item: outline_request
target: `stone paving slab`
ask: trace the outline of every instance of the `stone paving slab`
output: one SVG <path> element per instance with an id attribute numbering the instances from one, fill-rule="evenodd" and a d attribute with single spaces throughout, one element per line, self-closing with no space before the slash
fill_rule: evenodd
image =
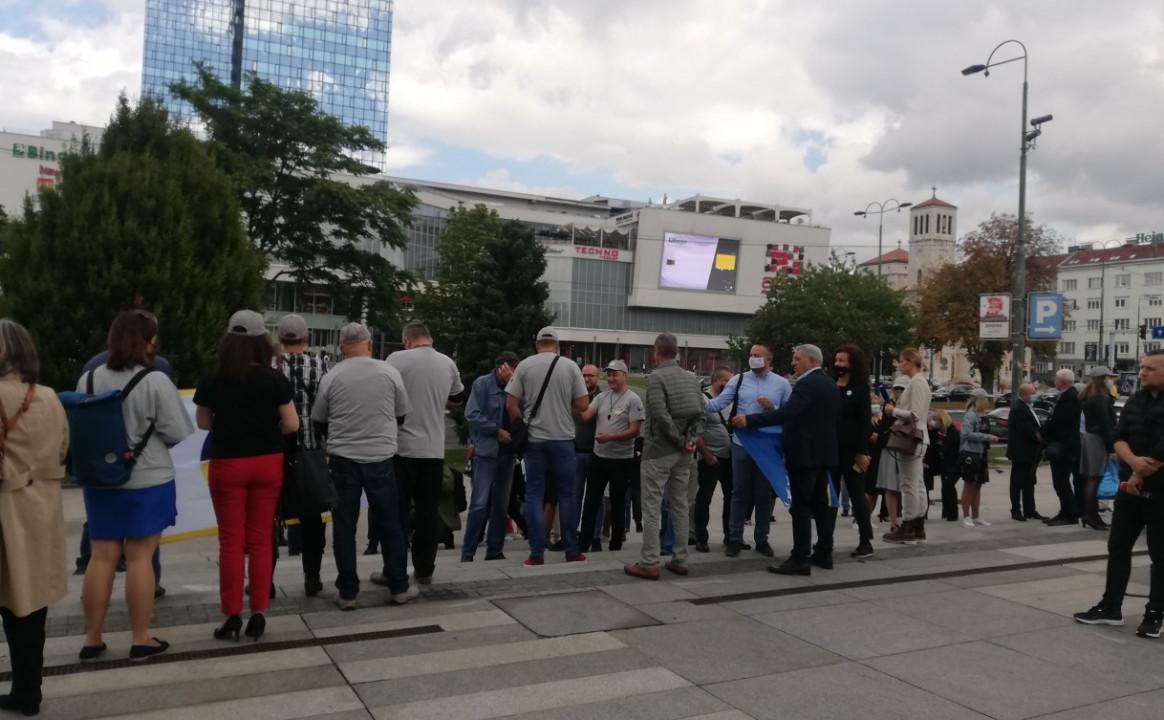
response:
<path id="1" fill-rule="evenodd" d="M 528 628 L 543 637 L 560 636 L 653 625 L 657 623 L 655 619 L 604 593 L 596 591 L 504 599 L 493 601 L 499 608 Z"/>
<path id="2" fill-rule="evenodd" d="M 1164 689 L 1164 643 L 1138 637 L 1133 633 L 1139 618 L 1128 618 L 1130 624 L 1122 628 L 1110 627 L 1095 627 L 1077 624 L 1066 627 L 1019 634 L 995 639 L 994 643 L 1078 672 L 1097 672 L 1099 677 L 1112 677 L 1141 691 Z M 1103 669 L 1120 669 L 1109 676 Z M 1164 717 L 1164 706 L 1162 704 L 1159 717 Z"/>
<path id="3" fill-rule="evenodd" d="M 1164 702 L 1164 691 L 1158 691 L 1129 696 L 1098 704 L 1043 716 L 1040 720 L 1094 720 L 1098 717 L 1104 720 L 1159 720 Z"/>
<path id="4" fill-rule="evenodd" d="M 927 720 L 986 720 L 986 716 L 866 667 L 851 662 L 825 667 L 808 669 L 707 686 L 709 692 L 760 720 L 838 720 L 844 718 L 859 718 L 863 720 L 900 720 L 904 718 L 917 718 Z"/>
<path id="5" fill-rule="evenodd" d="M 1100 672 L 1099 668 L 1083 671 L 1063 667 L 991 643 L 973 642 L 871 660 L 866 664 L 924 690 L 999 720 L 1018 720 L 1125 696 L 1136 692 L 1136 688 L 1119 680 L 1117 673 Z"/>
<path id="6" fill-rule="evenodd" d="M 1061 616 L 972 591 L 959 591 L 872 601 L 880 606 L 943 628 L 957 628 L 961 632 L 976 638 L 990 638 L 1037 629 L 1068 625 L 1072 621 Z"/>
<path id="7" fill-rule="evenodd" d="M 701 685 L 842 662 L 842 657 L 751 619 L 739 617 L 732 619 L 715 620 L 679 625 L 667 625 L 614 632 L 615 637 L 632 647 L 654 658 L 657 662 L 693 682 Z"/>
<path id="8" fill-rule="evenodd" d="M 659 692 L 648 693 L 588 704 L 554 709 L 552 716 L 542 712 L 523 713 L 511 716 L 505 720 L 546 720 L 549 716 L 556 720 L 610 720 L 615 717 L 624 720 L 750 720 L 749 716 L 732 709 L 712 695 L 697 687 L 682 687 Z"/>

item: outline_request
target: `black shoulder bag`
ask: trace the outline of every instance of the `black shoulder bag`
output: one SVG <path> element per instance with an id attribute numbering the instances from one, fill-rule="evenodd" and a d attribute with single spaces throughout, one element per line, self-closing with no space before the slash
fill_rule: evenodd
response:
<path id="1" fill-rule="evenodd" d="M 528 425 L 521 417 L 511 421 L 510 433 L 511 437 L 511 445 L 516 455 L 523 455 L 529 444 L 529 430 Z M 544 379 L 529 418 L 530 423 L 536 418 L 543 400 L 557 363 L 561 356 L 557 355 L 552 360 Z"/>
<path id="2" fill-rule="evenodd" d="M 740 373 L 737 378 L 735 393 L 729 414 L 728 420 L 724 421 L 721 415 L 721 419 L 730 436 L 734 434 L 734 427 L 729 423 L 738 413 L 738 408 L 740 400 L 740 394 L 744 373 Z"/>

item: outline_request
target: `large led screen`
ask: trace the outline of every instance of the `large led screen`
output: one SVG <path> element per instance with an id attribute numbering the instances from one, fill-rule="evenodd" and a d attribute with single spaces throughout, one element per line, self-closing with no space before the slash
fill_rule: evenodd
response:
<path id="1" fill-rule="evenodd" d="M 740 245 L 740 240 L 718 238 L 709 236 L 664 232 L 662 258 L 659 283 L 661 288 L 708 291 L 735 294 Z"/>

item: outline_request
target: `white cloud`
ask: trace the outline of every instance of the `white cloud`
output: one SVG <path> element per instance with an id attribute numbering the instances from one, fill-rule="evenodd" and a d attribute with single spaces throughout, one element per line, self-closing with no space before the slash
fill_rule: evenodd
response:
<path id="1" fill-rule="evenodd" d="M 983 61 L 998 41 L 1019 36 L 1030 48 L 1031 114 L 1055 113 L 1030 161 L 1028 207 L 1036 219 L 1080 240 L 1104 239 L 1164 228 L 1164 198 L 1158 190 L 1164 150 L 1158 119 L 1164 115 L 1164 7 L 1156 0 L 1114 0 L 1100 4 L 995 0 L 957 5 L 920 0 L 783 3 L 760 0 L 635 0 L 549 0 L 532 4 L 523 0 L 396 0 L 390 91 L 390 159 L 393 171 L 422 166 L 438 148 L 466 148 L 496 160 L 493 172 L 449 168 L 439 180 L 489 182 L 520 190 L 505 162 L 549 161 L 571 177 L 609 177 L 625 186 L 699 192 L 810 207 L 817 222 L 832 226 L 836 245 L 874 244 L 877 226 L 851 215 L 870 201 L 895 197 L 916 202 L 929 196 L 930 185 L 961 207 L 960 230 L 966 232 L 992 212 L 1016 211 L 1021 64 L 999 67 L 989 79 L 960 77 L 962 66 Z M 31 40 L 0 33 L 0 92 L 15 99 L 0 116 L 3 125 L 36 129 L 57 118 L 101 123 L 121 88 L 138 93 L 144 0 L 103 0 L 113 15 L 107 23 L 85 28 L 44 21 L 42 38 Z M 886 216 L 886 246 L 906 235 L 906 218 Z M 825 155 L 816 173 L 805 167 L 808 152 Z M 612 194 L 610 187 L 580 187 L 574 194 Z M 544 191 L 576 190 L 550 181 Z"/>

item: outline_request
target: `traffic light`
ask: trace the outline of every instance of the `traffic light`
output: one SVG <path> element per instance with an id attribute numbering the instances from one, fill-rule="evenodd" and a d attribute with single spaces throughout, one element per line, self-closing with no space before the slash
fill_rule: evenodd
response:
<path id="1" fill-rule="evenodd" d="M 1139 335 L 1140 339 L 1147 339 L 1148 333 L 1148 325 L 1146 323 L 1139 325 Z"/>

